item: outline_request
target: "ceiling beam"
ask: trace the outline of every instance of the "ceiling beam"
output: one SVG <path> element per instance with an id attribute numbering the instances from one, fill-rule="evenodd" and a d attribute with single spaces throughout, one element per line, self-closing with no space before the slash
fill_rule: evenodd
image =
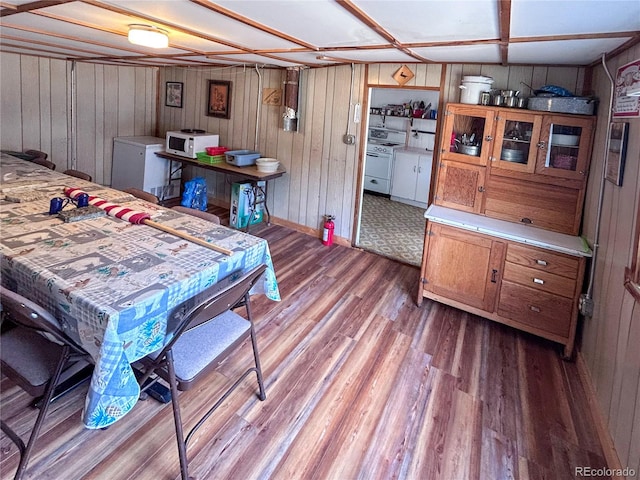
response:
<path id="1" fill-rule="evenodd" d="M 250 19 L 206 0 L 188 0 L 202 7 L 242 23 L 256 29 L 274 36 L 301 46 L 307 48 L 312 51 L 318 50 L 318 47 L 291 36 Z"/>
<path id="2" fill-rule="evenodd" d="M 42 0 L 38 1 L 29 3 L 15 6 L 16 5 L 10 5 L 5 2 L 1 2 L 0 5 L 3 8 L 0 11 L 0 17 L 3 17 L 20 13 L 30 12 L 36 10 L 49 7 L 63 4 L 68 3 L 75 0 Z"/>
<path id="3" fill-rule="evenodd" d="M 418 55 L 402 44 L 385 29 L 349 0 L 336 0 L 337 3 L 352 15 L 383 38 L 388 41 L 391 46 L 401 51 L 405 54 L 421 62 L 428 63 L 433 63 L 433 62 Z"/>
<path id="4" fill-rule="evenodd" d="M 508 65 L 508 47 L 510 39 L 511 8 L 511 0 L 499 0 L 498 7 L 498 11 L 500 35 L 500 43 L 499 43 L 501 63 L 504 66 Z"/>

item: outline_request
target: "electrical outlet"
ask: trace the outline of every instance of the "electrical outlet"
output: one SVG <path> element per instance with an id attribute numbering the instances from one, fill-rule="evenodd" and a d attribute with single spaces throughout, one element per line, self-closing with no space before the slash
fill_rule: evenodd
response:
<path id="1" fill-rule="evenodd" d="M 343 142 L 348 145 L 352 145 L 355 144 L 355 135 L 349 134 L 345 134 L 343 137 Z"/>

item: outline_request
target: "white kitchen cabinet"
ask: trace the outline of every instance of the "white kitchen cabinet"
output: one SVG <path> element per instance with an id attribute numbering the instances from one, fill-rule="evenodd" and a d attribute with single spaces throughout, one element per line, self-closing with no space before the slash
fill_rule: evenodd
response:
<path id="1" fill-rule="evenodd" d="M 397 201 L 417 206 L 426 208 L 428 204 L 432 169 L 432 152 L 427 152 L 422 150 L 418 151 L 410 149 L 404 149 L 395 151 L 394 160 L 393 173 L 391 187 L 391 199 Z"/>

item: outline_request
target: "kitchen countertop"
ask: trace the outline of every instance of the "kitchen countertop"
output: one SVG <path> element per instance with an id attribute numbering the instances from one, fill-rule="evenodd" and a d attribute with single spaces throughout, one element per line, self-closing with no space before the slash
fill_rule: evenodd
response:
<path id="1" fill-rule="evenodd" d="M 397 152 L 401 152 L 414 154 L 425 155 L 433 155 L 433 150 L 427 150 L 423 148 L 411 147 L 402 147 L 404 148 L 399 148 L 394 151 Z"/>
<path id="2" fill-rule="evenodd" d="M 430 205 L 424 214 L 425 218 L 433 222 L 452 226 L 489 235 L 564 253 L 576 256 L 591 257 L 592 251 L 583 237 L 563 234 L 525 225 L 505 221 L 435 205 Z"/>

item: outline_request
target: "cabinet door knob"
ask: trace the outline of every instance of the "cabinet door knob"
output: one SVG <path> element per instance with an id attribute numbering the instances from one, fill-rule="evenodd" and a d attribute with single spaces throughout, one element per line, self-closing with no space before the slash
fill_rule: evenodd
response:
<path id="1" fill-rule="evenodd" d="M 536 144 L 536 146 L 540 149 L 545 149 L 546 147 L 546 142 L 542 141 L 541 141 Z"/>
<path id="2" fill-rule="evenodd" d="M 414 174 L 416 171 L 416 167 L 414 164 L 413 169 Z"/>
<path id="3" fill-rule="evenodd" d="M 535 278 L 534 276 L 533 281 L 534 283 L 542 285 L 545 283 L 543 279 Z"/>
<path id="4" fill-rule="evenodd" d="M 485 137 L 485 141 L 489 142 L 493 140 L 493 137 L 489 135 L 488 135 Z"/>
<path id="5" fill-rule="evenodd" d="M 484 192 L 485 190 L 483 186 L 479 186 L 478 189 L 479 192 Z"/>

